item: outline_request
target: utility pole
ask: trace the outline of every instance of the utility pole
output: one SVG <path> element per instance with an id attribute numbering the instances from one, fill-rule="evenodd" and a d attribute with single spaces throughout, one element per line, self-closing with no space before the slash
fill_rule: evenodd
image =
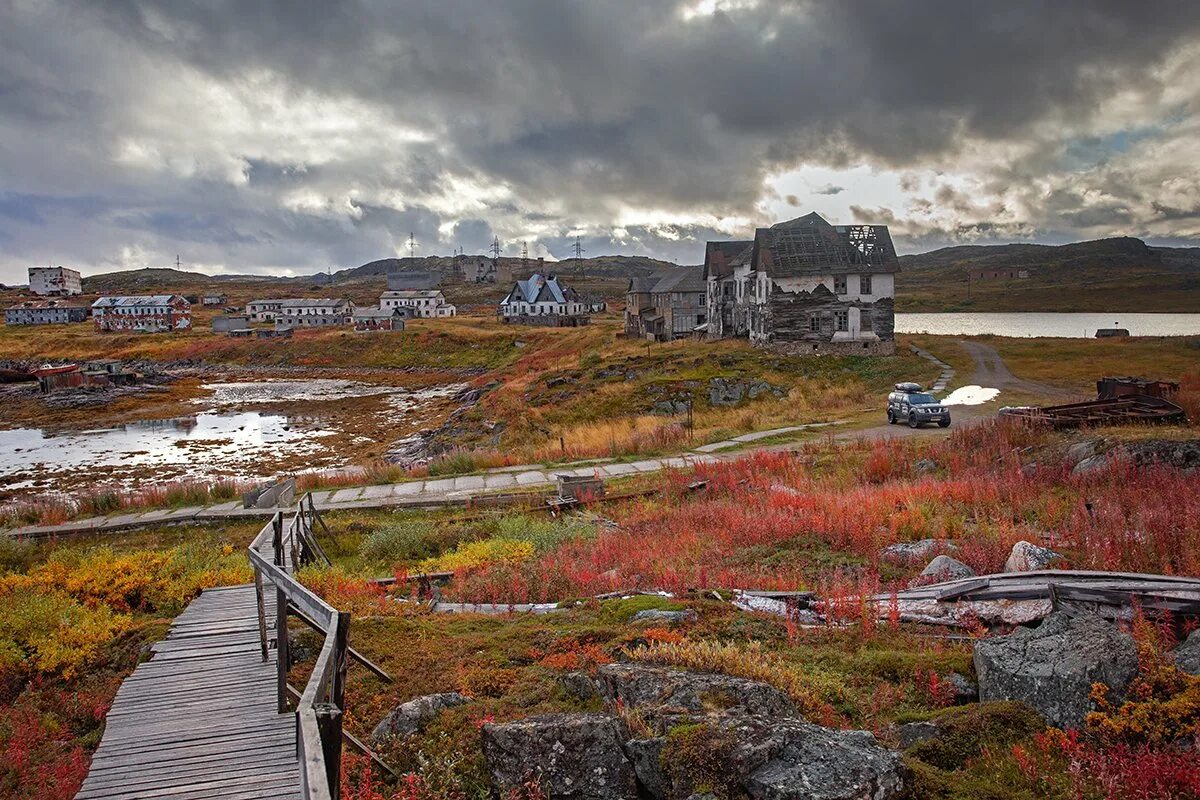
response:
<path id="1" fill-rule="evenodd" d="M 526 241 L 522 241 L 521 257 L 522 261 L 522 273 L 525 274 L 528 272 L 528 246 Z"/>

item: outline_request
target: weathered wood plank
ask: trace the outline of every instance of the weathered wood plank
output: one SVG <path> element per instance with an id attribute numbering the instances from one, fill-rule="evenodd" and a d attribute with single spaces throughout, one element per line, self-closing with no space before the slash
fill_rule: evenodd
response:
<path id="1" fill-rule="evenodd" d="M 138 666 L 119 688 L 106 721 L 106 729 L 77 798 L 81 800 L 132 800 L 137 797 L 188 800 L 216 797 L 255 800 L 269 798 L 300 799 L 301 768 L 295 751 L 296 723 L 294 715 L 276 713 L 274 652 L 263 660 L 257 602 L 252 584 L 203 592 L 178 616 L 166 638 L 152 647 L 152 659 Z M 263 611 L 274 618 L 275 593 L 270 591 Z"/>

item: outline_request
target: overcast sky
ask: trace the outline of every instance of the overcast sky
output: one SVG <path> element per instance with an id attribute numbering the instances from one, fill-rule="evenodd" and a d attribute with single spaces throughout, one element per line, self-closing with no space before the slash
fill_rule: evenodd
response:
<path id="1" fill-rule="evenodd" d="M 0 281 L 23 281 L 26 266 L 51 262 L 94 272 L 171 264 L 212 272 L 304 274 L 407 253 L 410 231 L 419 255 L 482 252 L 497 235 L 511 256 L 527 241 L 532 255 L 566 258 L 577 235 L 590 255 L 624 252 L 699 264 L 705 239 L 747 237 L 753 228 L 816 210 L 834 223 L 888 223 L 901 253 L 967 242 L 1064 241 L 1130 234 L 1156 243 L 1200 245 L 1200 1 L 909 2 L 738 0 L 293 2 L 0 0 Z"/>

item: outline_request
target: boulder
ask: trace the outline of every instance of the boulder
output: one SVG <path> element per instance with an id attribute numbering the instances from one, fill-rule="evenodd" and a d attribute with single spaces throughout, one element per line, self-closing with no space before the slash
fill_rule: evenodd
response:
<path id="1" fill-rule="evenodd" d="M 694 621 L 698 618 L 696 612 L 692 610 L 643 609 L 635 614 L 632 618 L 632 622 L 648 622 L 665 623 L 675 625 Z"/>
<path id="2" fill-rule="evenodd" d="M 395 736 L 406 737 L 417 733 L 444 709 L 470 703 L 471 699 L 459 693 L 451 692 L 419 697 L 394 707 L 378 724 L 372 732 L 372 739 L 376 742 Z"/>
<path id="3" fill-rule="evenodd" d="M 952 541 L 939 539 L 928 538 L 909 542 L 898 542 L 884 548 L 881 552 L 881 557 L 894 563 L 909 564 L 922 561 L 929 558 L 938 550 L 954 551 L 958 548 Z"/>
<path id="4" fill-rule="evenodd" d="M 724 767 L 719 778 L 728 785 L 737 787 L 753 800 L 857 800 L 861 798 L 880 800 L 896 797 L 904 788 L 906 771 L 898 755 L 879 744 L 870 732 L 828 729 L 796 718 L 770 719 L 764 717 L 733 714 L 711 719 L 713 746 L 724 755 Z M 690 785 L 687 765 L 678 761 L 669 740 L 661 758 L 671 781 L 671 797 L 686 797 L 698 788 Z"/>
<path id="5" fill-rule="evenodd" d="M 1105 467 L 1108 463 L 1108 457 L 1104 454 L 1096 454 L 1083 459 L 1073 466 L 1072 471 L 1072 475 L 1082 475 L 1097 471 Z"/>
<path id="6" fill-rule="evenodd" d="M 921 575 L 928 578 L 935 578 L 941 581 L 955 580 L 965 578 L 976 577 L 976 572 L 968 566 L 950 556 L 943 554 L 932 559 L 922 572 Z"/>
<path id="7" fill-rule="evenodd" d="M 1200 675 L 1200 628 L 1190 634 L 1184 642 L 1177 646 L 1173 654 L 1175 664 L 1179 669 L 1192 675 Z"/>
<path id="8" fill-rule="evenodd" d="M 602 692 L 609 701 L 640 712 L 651 722 L 662 718 L 667 725 L 681 714 L 695 714 L 716 710 L 774 717 L 796 714 L 794 705 L 783 692 L 765 683 L 714 673 L 698 673 L 660 666 L 634 663 L 617 663 L 600 666 L 598 674 Z"/>
<path id="9" fill-rule="evenodd" d="M 635 770 L 622 747 L 623 732 L 621 722 L 612 715 L 595 713 L 539 714 L 513 722 L 485 724 L 482 729 L 483 750 L 486 763 L 494 785 L 501 796 L 531 780 L 536 780 L 548 796 L 557 800 L 627 800 L 638 796 Z"/>
<path id="10" fill-rule="evenodd" d="M 1009 635 L 981 640 L 974 646 L 974 661 L 981 701 L 1008 700 L 1023 701 L 1035 709 L 1052 725 L 1062 728 L 1079 728 L 1092 708 L 1090 694 L 1092 683 L 1105 683 L 1110 689 L 1109 699 L 1118 703 L 1138 668 L 1137 653 L 1133 638 L 1096 615 L 1082 614 L 1073 617 L 1063 612 L 1055 612 L 1044 619 L 1037 628 L 1024 628 Z"/>
<path id="11" fill-rule="evenodd" d="M 937 462 L 931 459 L 923 458 L 915 462 L 913 466 L 915 472 L 919 474 L 926 474 L 934 472 L 939 468 Z"/>
<path id="12" fill-rule="evenodd" d="M 941 728 L 933 721 L 919 721 L 896 725 L 893 730 L 900 749 L 907 749 L 918 743 L 936 738 L 941 734 Z"/>
<path id="13" fill-rule="evenodd" d="M 567 695 L 581 702 L 587 702 L 601 698 L 600 690 L 597 682 L 586 673 L 580 671 L 564 672 L 558 679 L 559 684 Z"/>
<path id="14" fill-rule="evenodd" d="M 1101 443 L 1096 440 L 1085 440 L 1072 444 L 1068 449 L 1066 455 L 1067 462 L 1073 465 L 1076 465 L 1083 461 L 1097 455 Z"/>
<path id="15" fill-rule="evenodd" d="M 1063 557 L 1059 553 L 1023 540 L 1017 542 L 1012 549 L 1004 567 L 1004 572 L 1016 572 L 1035 571 L 1047 569 L 1054 560 Z"/>
<path id="16" fill-rule="evenodd" d="M 649 794 L 657 800 L 664 800 L 669 797 L 670 791 L 669 783 L 662 766 L 662 753 L 667 742 L 666 737 L 661 736 L 643 739 L 631 739 L 625 743 L 625 752 L 632 764 L 639 784 Z"/>
<path id="17" fill-rule="evenodd" d="M 953 702 L 958 705 L 975 702 L 979 699 L 979 690 L 976 683 L 958 672 L 951 672 L 941 678 L 943 682 L 950 684 L 954 690 Z"/>

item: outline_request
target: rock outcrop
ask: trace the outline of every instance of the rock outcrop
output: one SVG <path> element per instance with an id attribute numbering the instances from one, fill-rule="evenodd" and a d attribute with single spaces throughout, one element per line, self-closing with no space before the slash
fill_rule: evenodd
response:
<path id="1" fill-rule="evenodd" d="M 978 641 L 974 649 L 974 661 L 981 701 L 1004 700 L 1023 701 L 1037 710 L 1052 725 L 1064 728 L 1079 728 L 1092 708 L 1090 694 L 1092 683 L 1105 683 L 1110 689 L 1110 700 L 1119 701 L 1138 668 L 1136 647 L 1131 637 L 1098 616 L 1087 614 L 1072 617 L 1063 612 L 1055 612 L 1044 619 L 1037 628 L 1025 628 L 1009 635 Z"/>
<path id="2" fill-rule="evenodd" d="M 566 800 L 627 800 L 638 797 L 637 783 L 634 769 L 623 748 L 624 731 L 620 721 L 612 715 L 597 713 L 570 713 L 531 716 L 514 722 L 485 724 L 482 729 L 483 751 L 494 786 L 502 795 L 534 779 L 550 798 Z"/>
<path id="3" fill-rule="evenodd" d="M 714 710 L 772 717 L 795 715 L 797 710 L 784 693 L 768 684 L 721 674 L 692 672 L 666 667 L 642 664 L 616 663 L 600 667 L 598 676 L 604 696 L 612 703 L 619 703 L 626 708 L 636 708 L 649 718 L 666 715 L 672 718 L 685 714 L 701 714 Z"/>
<path id="4" fill-rule="evenodd" d="M 1175 664 L 1179 669 L 1192 675 L 1200 675 L 1200 629 L 1191 632 L 1185 641 L 1177 646 L 1173 654 Z"/>
<path id="5" fill-rule="evenodd" d="M 897 542 L 884 548 L 881 552 L 881 557 L 885 560 L 895 563 L 904 564 L 918 563 L 933 556 L 937 551 L 942 550 L 952 552 L 957 549 L 955 543 L 949 540 L 928 538 L 909 542 Z"/>
<path id="6" fill-rule="evenodd" d="M 945 581 L 976 577 L 976 572 L 965 564 L 945 554 L 934 557 L 921 573 L 924 578 L 940 581 Z"/>
<path id="7" fill-rule="evenodd" d="M 1059 553 L 1023 540 L 1015 543 L 1004 566 L 1004 572 L 1016 572 L 1035 571 L 1047 569 L 1054 560 L 1063 557 Z"/>
<path id="8" fill-rule="evenodd" d="M 372 741 L 379 742 L 390 737 L 406 737 L 417 733 L 444 709 L 463 705 L 471 702 L 470 698 L 458 693 L 452 692 L 422 696 L 406 702 L 395 707 L 379 722 L 372 732 Z"/>

